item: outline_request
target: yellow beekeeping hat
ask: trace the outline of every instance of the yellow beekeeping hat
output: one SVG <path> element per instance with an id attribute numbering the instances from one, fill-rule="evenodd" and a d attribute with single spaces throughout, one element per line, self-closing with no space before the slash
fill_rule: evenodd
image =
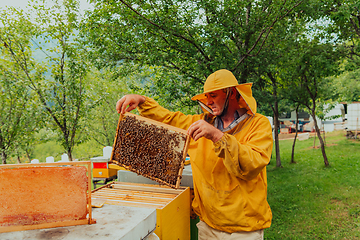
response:
<path id="1" fill-rule="evenodd" d="M 239 93 L 245 102 L 247 106 L 242 106 L 241 99 L 239 103 L 242 107 L 246 107 L 252 114 L 256 114 L 256 101 L 252 95 L 251 86 L 252 88 L 252 83 L 239 84 L 237 80 L 231 71 L 224 69 L 222 69 L 215 72 L 208 76 L 204 85 L 204 92 L 200 94 L 196 95 L 191 98 L 193 100 L 198 100 L 202 102 L 207 99 L 205 94 L 218 90 L 225 89 L 231 87 L 236 87 Z"/>

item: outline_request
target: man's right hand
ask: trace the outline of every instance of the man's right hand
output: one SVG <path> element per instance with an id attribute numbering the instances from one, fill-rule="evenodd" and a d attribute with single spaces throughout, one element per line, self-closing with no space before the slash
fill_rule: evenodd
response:
<path id="1" fill-rule="evenodd" d="M 143 103 L 146 100 L 144 96 L 134 94 L 131 94 L 123 96 L 118 102 L 117 101 L 116 108 L 117 112 L 120 113 L 124 114 L 125 112 L 129 112 L 134 109 L 139 105 Z"/>

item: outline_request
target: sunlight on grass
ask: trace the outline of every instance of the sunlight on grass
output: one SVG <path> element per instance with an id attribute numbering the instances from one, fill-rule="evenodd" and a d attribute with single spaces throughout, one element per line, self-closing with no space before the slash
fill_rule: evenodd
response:
<path id="1" fill-rule="evenodd" d="M 326 134 L 326 153 L 331 166 L 325 167 L 320 148 L 314 148 L 314 138 L 296 142 L 295 155 L 296 164 L 290 164 L 292 140 L 281 140 L 280 145 L 282 168 L 275 168 L 275 154 L 273 154 L 271 163 L 268 167 L 268 200 L 273 212 L 273 219 L 272 226 L 265 231 L 265 239 L 360 239 L 360 180 L 359 176 L 360 164 L 360 141 L 346 139 L 344 132 L 340 131 Z M 319 145 L 317 140 L 315 146 Z"/>
<path id="2" fill-rule="evenodd" d="M 61 154 L 65 153 L 63 149 L 60 144 L 58 144 L 54 139 L 45 143 L 38 144 L 35 146 L 32 159 L 39 159 L 40 162 L 46 162 L 46 157 L 53 156 L 56 162 L 61 160 Z M 100 145 L 94 141 L 89 141 L 75 146 L 73 153 L 73 159 L 90 161 L 90 158 L 104 155 L 103 154 L 103 147 L 105 146 Z M 30 160 L 24 158 L 22 161 L 24 163 L 28 163 Z M 8 163 L 16 163 L 15 159 L 11 159 Z"/>

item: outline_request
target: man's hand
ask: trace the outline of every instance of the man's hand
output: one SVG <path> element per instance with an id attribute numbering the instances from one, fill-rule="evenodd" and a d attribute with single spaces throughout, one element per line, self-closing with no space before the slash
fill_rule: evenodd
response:
<path id="1" fill-rule="evenodd" d="M 225 134 L 210 124 L 203 120 L 199 120 L 199 121 L 194 122 L 189 128 L 187 132 L 191 138 L 192 137 L 196 142 L 199 138 L 204 137 L 213 141 L 214 142 L 216 142 Z"/>
<path id="2" fill-rule="evenodd" d="M 125 112 L 129 112 L 134 109 L 139 105 L 143 103 L 146 100 L 144 96 L 134 94 L 131 94 L 123 96 L 118 102 L 117 101 L 116 108 L 117 112 L 120 113 L 124 114 Z"/>

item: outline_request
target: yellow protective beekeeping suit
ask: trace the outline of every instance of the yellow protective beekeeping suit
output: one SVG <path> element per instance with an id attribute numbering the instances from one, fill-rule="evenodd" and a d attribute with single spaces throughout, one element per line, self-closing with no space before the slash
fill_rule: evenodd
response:
<path id="1" fill-rule="evenodd" d="M 193 176 L 194 192 L 195 196 L 192 205 L 196 214 L 211 227 L 224 232 L 252 231 L 267 228 L 271 225 L 272 214 L 267 201 L 267 187 L 266 166 L 269 162 L 273 145 L 272 134 L 270 123 L 266 117 L 256 112 L 256 102 L 251 93 L 251 84 L 241 84 L 236 87 L 242 97 L 239 106 L 247 108 L 249 114 L 247 118 L 225 134 L 218 142 L 214 143 L 206 138 L 202 138 L 197 141 L 190 140 L 188 153 L 190 157 Z M 205 118 L 209 114 L 191 115 L 185 115 L 180 112 L 171 112 L 161 106 L 154 100 L 146 97 L 146 101 L 138 107 L 140 115 L 187 130 L 192 123 Z M 212 117 L 208 122 L 212 123 Z"/>

